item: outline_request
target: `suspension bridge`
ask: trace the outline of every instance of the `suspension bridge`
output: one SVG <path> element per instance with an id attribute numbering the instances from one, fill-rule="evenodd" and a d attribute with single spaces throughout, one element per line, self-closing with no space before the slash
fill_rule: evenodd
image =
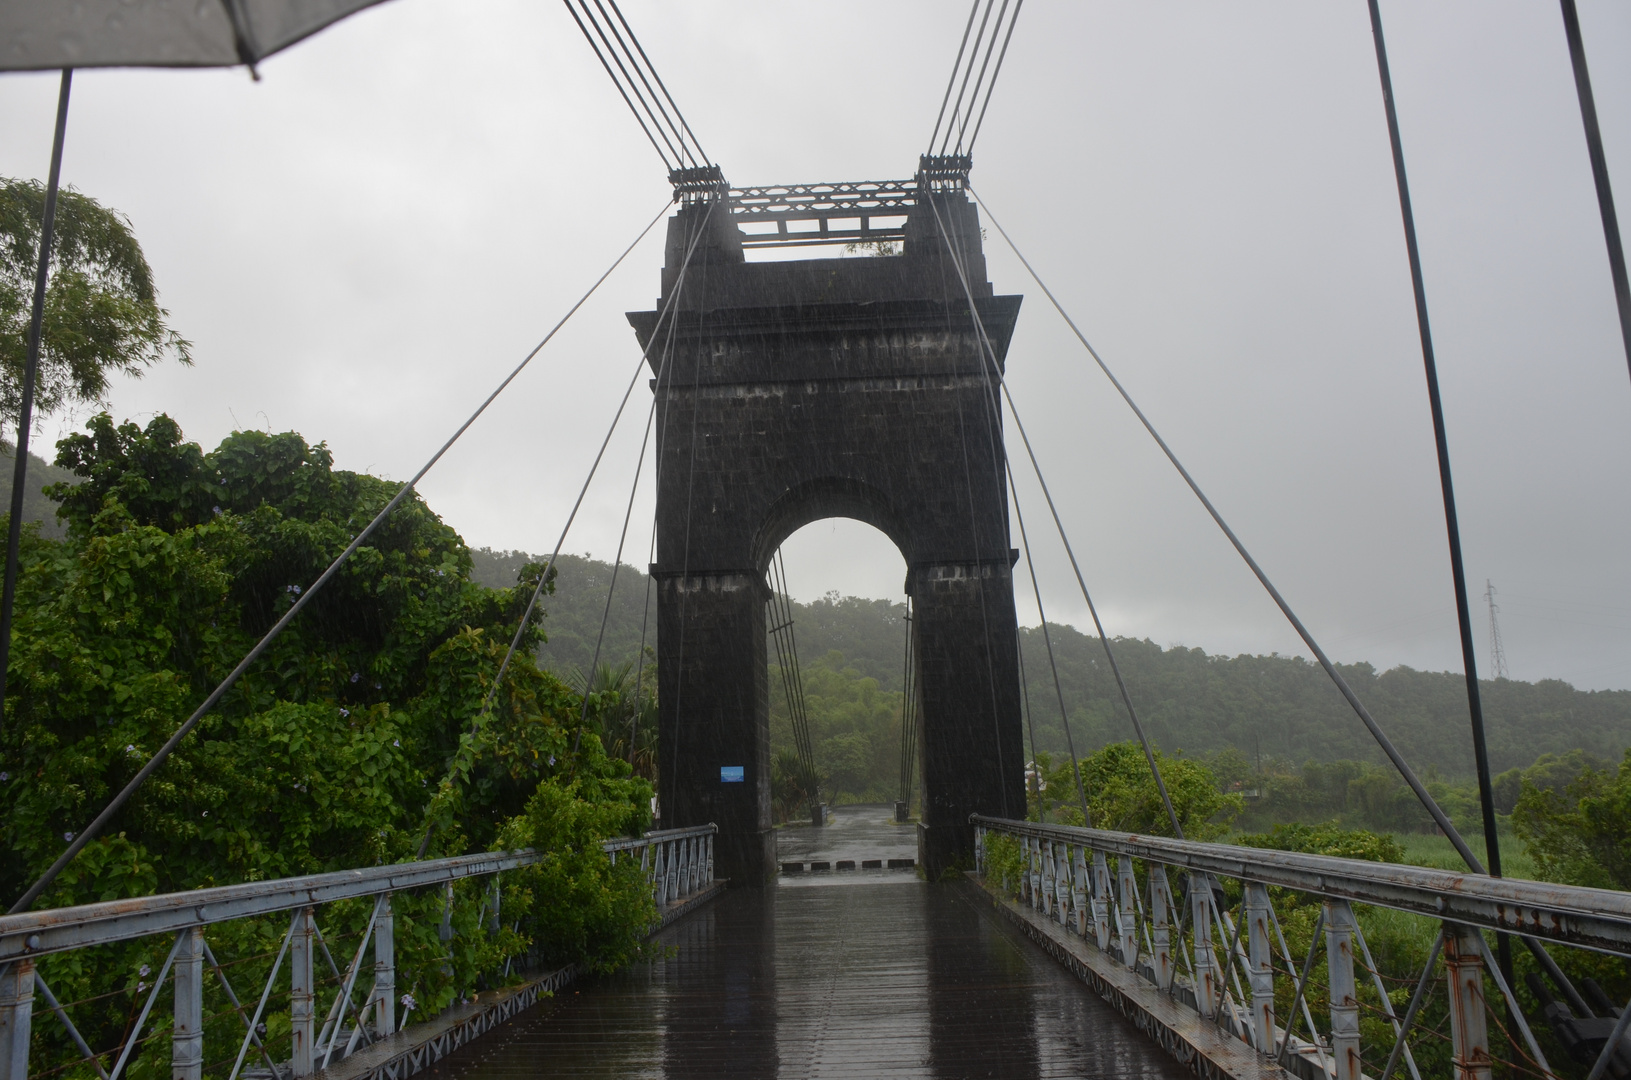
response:
<path id="1" fill-rule="evenodd" d="M 973 186 L 974 153 L 1024 0 L 974 0 L 928 142 L 907 179 L 736 186 L 706 153 L 615 1 L 567 0 L 572 18 L 664 165 L 674 193 L 664 248 L 656 307 L 627 315 L 641 350 L 601 452 L 644 381 L 651 395 L 641 452 L 655 461 L 656 510 L 650 580 L 655 591 L 660 829 L 604 844 L 608 859 L 638 862 L 656 900 L 662 959 L 606 980 L 508 955 L 473 997 L 429 1018 L 398 992 L 393 896 L 444 893 L 442 940 L 501 928 L 500 875 L 544 860 L 542 851 L 499 851 L 46 910 L 35 902 L 91 841 L 116 826 L 122 806 L 560 329 L 548 334 L 91 821 L 0 921 L 0 1080 L 161 1072 L 165 1040 L 173 1078 L 399 1080 L 428 1070 L 457 1076 L 584 1075 L 1280 1076 L 1338 1080 L 1434 1075 L 1631 1077 L 1631 1015 L 1565 954 L 1631 958 L 1631 895 L 1502 878 L 1449 459 L 1413 218 L 1378 5 L 1369 5 L 1416 300 L 1466 668 L 1470 733 L 1483 794 L 1485 851 L 1471 847 L 1236 533 L 1040 276 L 1031 284 L 1070 328 L 1467 864 L 1453 872 L 1188 840 L 1005 376 L 1022 299 L 987 280 L 987 228 L 1029 263 Z M 811 825 L 794 843 L 770 823 L 769 652 L 775 650 L 802 768 L 816 776 L 781 546 L 801 526 L 836 515 L 872 524 L 901 551 L 910 601 L 899 797 L 893 808 L 828 812 L 811 789 Z M 1013 471 L 1029 469 L 1044 497 L 1030 524 L 1048 523 L 1066 553 L 1172 828 L 1150 837 L 1029 820 L 1016 591 L 1032 593 L 1073 764 L 1077 760 Z M 149 938 L 172 943 L 115 1047 L 90 1046 L 44 974 L 47 959 Z M 209 940 L 224 924 L 273 916 L 289 921 L 266 979 L 233 988 L 240 957 L 217 958 Z M 1388 911 L 1432 928 L 1425 965 L 1410 979 L 1377 960 L 1357 911 Z M 1614 217 L 1572 0 L 1562 3 L 1606 225 Z M 226 4 L 238 61 L 259 57 L 253 5 Z M 41 1025 L 59 1025 L 76 1052 L 48 1063 L 33 1056 Z M 321 932 L 333 904 L 366 904 L 360 933 Z M 205 1046 L 206 1021 L 221 1014 L 242 1019 L 233 1047 Z M 1608 238 L 1631 362 L 1631 315 L 1616 231 Z M 499 671 L 501 681 L 550 577 L 545 567 Z M 18 515 L 14 507 L 1 638 L 10 624 Z M 598 455 L 549 559 L 554 564 L 601 461 Z M 811 249 L 812 258 L 749 261 L 749 251 Z M 269 1036 L 269 1008 L 287 1015 L 287 1039 Z M 70 85 L 64 73 L 53 186 Z M 875 257 L 830 257 L 839 246 Z M 1293 923 L 1309 944 L 1292 951 Z"/>

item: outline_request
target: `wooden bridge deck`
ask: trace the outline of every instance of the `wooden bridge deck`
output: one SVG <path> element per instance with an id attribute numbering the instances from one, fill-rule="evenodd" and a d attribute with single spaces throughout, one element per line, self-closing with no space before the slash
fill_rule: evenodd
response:
<path id="1" fill-rule="evenodd" d="M 1035 946 L 1022 938 L 970 889 L 921 883 L 911 872 L 877 871 L 802 880 L 764 889 L 739 889 L 665 931 L 658 940 L 676 950 L 670 958 L 577 985 L 451 1056 L 424 1075 L 443 1080 L 517 1080 L 535 1077 L 945 1077 L 1108 1077 L 1171 1080 L 1190 1075 Z"/>

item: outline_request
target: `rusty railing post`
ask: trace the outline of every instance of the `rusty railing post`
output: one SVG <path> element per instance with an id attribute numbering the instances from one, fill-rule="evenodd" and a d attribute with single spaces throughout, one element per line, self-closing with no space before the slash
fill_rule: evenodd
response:
<path id="1" fill-rule="evenodd" d="M 1050 849 L 1053 853 L 1055 869 L 1054 886 L 1054 901 L 1058 920 L 1062 926 L 1069 926 L 1070 898 L 1071 894 L 1069 848 L 1064 842 L 1050 841 Z"/>
<path id="2" fill-rule="evenodd" d="M 203 927 L 182 930 L 172 969 L 172 983 L 174 998 L 174 1023 L 172 1033 L 172 1080 L 201 1080 L 203 1064 L 203 1023 L 202 1000 L 203 965 Z"/>
<path id="3" fill-rule="evenodd" d="M 1056 874 L 1057 870 L 1053 842 L 1039 840 L 1038 844 L 1041 855 L 1041 879 L 1042 891 L 1040 909 L 1044 914 L 1052 915 L 1055 911 L 1056 885 Z"/>
<path id="4" fill-rule="evenodd" d="M 1132 858 L 1124 854 L 1118 857 L 1119 911 L 1119 943 L 1122 953 L 1121 961 L 1128 970 L 1134 970 L 1138 953 L 1137 930 L 1137 887 Z"/>
<path id="5" fill-rule="evenodd" d="M 28 1072 L 32 1009 L 35 983 L 35 962 L 27 957 L 0 967 L 0 1080 L 26 1080 Z"/>
<path id="6" fill-rule="evenodd" d="M 290 1012 L 291 1022 L 291 1069 L 294 1077 L 307 1077 L 314 1073 L 315 1019 L 315 988 L 313 972 L 315 924 L 313 908 L 307 907 L 300 912 L 290 942 L 291 986 Z"/>
<path id="7" fill-rule="evenodd" d="M 1150 915 L 1152 930 L 1152 968 L 1157 987 L 1164 992 L 1170 990 L 1175 972 L 1172 949 L 1170 920 L 1172 908 L 1169 885 L 1164 866 L 1150 861 L 1148 865 L 1150 886 Z"/>
<path id="8" fill-rule="evenodd" d="M 1270 933 L 1270 901 L 1267 889 L 1262 883 L 1244 882 L 1245 895 L 1244 916 L 1247 921 L 1247 960 L 1253 1022 L 1259 1053 L 1273 1055 L 1276 1041 L 1273 957 Z"/>
<path id="9" fill-rule="evenodd" d="M 1326 900 L 1324 905 L 1325 915 L 1332 1046 L 1336 1080 L 1360 1080 L 1361 1070 L 1359 1014 L 1354 966 L 1354 920 L 1351 907 L 1346 900 Z"/>
<path id="10" fill-rule="evenodd" d="M 1483 982 L 1483 950 L 1476 929 L 1458 924 L 1445 923 L 1444 959 L 1447 971 L 1453 1062 L 1456 1080 L 1491 1080 L 1491 1067 L 1485 994 Z"/>
<path id="11" fill-rule="evenodd" d="M 1111 901 L 1110 878 L 1106 857 L 1103 851 L 1095 849 L 1093 853 L 1093 896 L 1096 943 L 1100 950 L 1108 953 L 1110 940 L 1110 907 Z"/>
<path id="12" fill-rule="evenodd" d="M 377 1037 L 383 1038 L 395 1032 L 394 918 L 389 893 L 379 898 L 379 908 L 374 931 L 375 969 L 373 990 L 371 996 L 375 1009 L 375 1025 Z"/>
<path id="13" fill-rule="evenodd" d="M 1072 901 L 1075 918 L 1075 932 L 1083 938 L 1087 938 L 1090 916 L 1088 898 L 1088 876 L 1086 852 L 1082 846 L 1076 845 L 1070 849 L 1072 873 Z"/>
<path id="14" fill-rule="evenodd" d="M 1192 914 L 1191 921 L 1194 949 L 1197 1010 L 1204 1019 L 1216 1018 L 1221 1002 L 1223 986 L 1221 973 L 1216 962 L 1212 938 L 1213 912 L 1213 900 L 1210 880 L 1203 874 L 1191 872 L 1188 880 Z"/>

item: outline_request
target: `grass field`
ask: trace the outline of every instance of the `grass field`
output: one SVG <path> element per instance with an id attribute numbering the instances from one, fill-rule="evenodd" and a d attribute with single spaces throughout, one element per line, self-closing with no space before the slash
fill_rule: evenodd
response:
<path id="1" fill-rule="evenodd" d="M 1435 835 L 1408 833 L 1393 836 L 1404 847 L 1406 863 L 1453 870 L 1463 869 L 1465 864 L 1446 837 Z M 1536 876 L 1534 863 L 1519 840 L 1510 834 L 1501 835 L 1501 852 L 1504 876 L 1534 880 Z M 1484 854 L 1482 836 L 1468 835 L 1468 842 L 1481 858 Z"/>

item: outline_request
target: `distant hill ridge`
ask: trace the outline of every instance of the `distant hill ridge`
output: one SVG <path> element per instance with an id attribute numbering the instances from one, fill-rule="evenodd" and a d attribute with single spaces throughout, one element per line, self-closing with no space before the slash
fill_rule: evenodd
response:
<path id="1" fill-rule="evenodd" d="M 1275 655 L 1212 656 L 1201 650 L 1120 637 L 1113 642 L 1141 720 L 1154 740 L 1167 750 L 1201 755 L 1234 746 L 1250 759 L 1290 761 L 1382 760 L 1371 739 L 1318 666 L 1300 658 Z M 1501 679 L 1482 683 L 1492 767 L 1496 772 L 1530 765 L 1538 755 L 1579 749 L 1617 761 L 1631 743 L 1631 691 L 1581 691 L 1558 679 L 1529 682 Z M 1473 772 L 1463 676 L 1450 672 L 1424 672 L 1402 667 L 1383 672 L 1365 663 L 1339 666 L 1408 759 L 1420 769 L 1460 779 Z M 833 594 L 812 603 L 793 603 L 800 664 L 831 666 L 830 652 L 839 652 L 850 677 L 875 679 L 880 692 L 901 692 L 905 605 Z M 1062 692 L 1078 752 L 1133 736 L 1098 640 L 1068 626 L 1050 624 Z M 556 594 L 546 602 L 547 643 L 540 652 L 546 665 L 560 672 L 588 666 L 604 607 L 610 564 L 587 557 L 562 555 Z M 1045 751 L 1064 752 L 1066 740 L 1039 627 L 1021 631 L 1036 744 Z M 602 661 L 616 663 L 635 658 L 641 638 L 641 614 L 648 595 L 646 574 L 626 565 L 619 573 Z M 473 578 L 494 586 L 511 585 L 528 555 L 479 549 Z M 646 641 L 655 650 L 655 598 L 651 598 Z"/>

